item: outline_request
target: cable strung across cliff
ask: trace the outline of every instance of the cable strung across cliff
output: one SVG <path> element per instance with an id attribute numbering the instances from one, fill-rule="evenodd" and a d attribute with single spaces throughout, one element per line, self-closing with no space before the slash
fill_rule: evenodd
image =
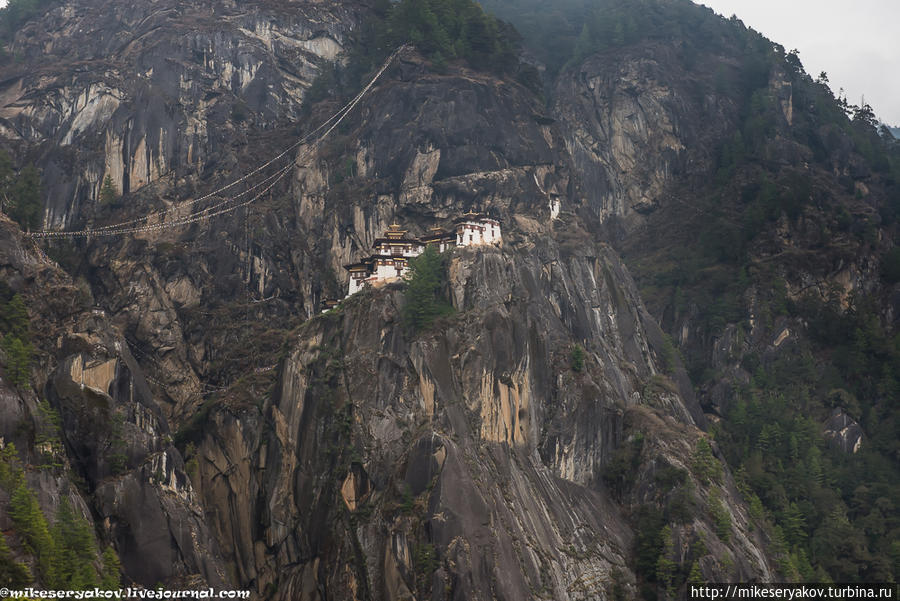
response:
<path id="1" fill-rule="evenodd" d="M 371 89 L 393 61 L 408 45 L 402 45 L 394 50 L 364 88 L 352 99 L 311 132 L 304 136 L 264 163 L 237 179 L 207 194 L 174 207 L 151 212 L 134 219 L 100 227 L 73 231 L 56 231 L 48 230 L 25 233 L 28 238 L 57 238 L 103 236 L 113 236 L 156 231 L 181 227 L 223 215 L 249 205 L 265 195 L 296 166 L 300 165 L 316 151 L 321 143 L 344 119 Z M 163 219 L 166 214 L 183 209 L 212 198 L 246 181 L 281 160 L 293 150 L 306 143 L 311 144 L 300 155 L 267 177 L 239 193 L 228 197 L 213 205 L 168 222 Z M 162 222 L 151 224 L 147 223 L 152 217 L 162 216 Z M 236 202 L 259 188 L 263 188 L 247 200 Z"/>

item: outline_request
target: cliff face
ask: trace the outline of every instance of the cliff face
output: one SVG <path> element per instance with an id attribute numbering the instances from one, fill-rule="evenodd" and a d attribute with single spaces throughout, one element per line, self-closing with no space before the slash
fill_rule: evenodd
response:
<path id="1" fill-rule="evenodd" d="M 554 115 L 559 117 L 564 132 L 567 150 L 580 177 L 577 194 L 601 220 L 629 232 L 644 223 L 645 217 L 667 201 L 672 184 L 707 174 L 716 161 L 715 151 L 723 136 L 732 129 L 737 118 L 738 108 L 730 97 L 705 89 L 698 69 L 685 66 L 677 48 L 667 44 L 648 44 L 611 50 L 590 56 L 558 80 L 554 98 Z"/>
<path id="2" fill-rule="evenodd" d="M 616 259 L 600 248 L 597 256 L 561 256 L 554 243 L 462 250 L 452 257 L 450 290 L 458 312 L 430 331 L 411 338 L 398 317 L 404 298 L 395 288 L 361 294 L 300 327 L 282 364 L 274 393 L 259 412 L 215 409 L 197 445 L 205 506 L 211 510 L 226 554 L 238 561 L 244 578 L 279 599 L 321 599 L 324 589 L 337 598 L 523 598 L 590 599 L 612 595 L 615 585 L 634 593 L 630 555 L 634 536 L 619 505 L 602 485 L 602 469 L 615 450 L 638 432 L 653 440 L 653 451 L 637 466 L 640 494 L 653 497 L 659 487 L 653 475 L 663 464 L 690 469 L 694 442 L 700 433 L 691 416 L 697 405 L 683 399 L 675 383 L 660 392 L 649 383 L 662 378 L 654 362 L 661 333 L 639 306 L 633 286 Z M 706 570 L 710 577 L 727 577 L 726 564 L 747 579 L 773 576 L 735 492 L 726 493 L 736 536 L 715 549 Z M 700 518 L 682 527 L 685 540 L 717 540 L 712 526 Z M 569 367 L 572 342 L 586 343 L 587 357 L 582 372 Z M 240 515 L 260 516 L 254 524 L 241 523 Z M 268 434 L 260 436 L 261 415 L 269 423 Z"/>
<path id="3" fill-rule="evenodd" d="M 53 228 L 71 227 L 74 218 L 91 219 L 104 177 L 109 176 L 117 193 L 130 193 L 156 183 L 155 193 L 163 196 L 195 176 L 229 173 L 238 165 L 233 150 L 251 131 L 268 129 L 298 117 L 303 94 L 318 71 L 320 60 L 333 60 L 342 49 L 346 34 L 356 25 L 358 5 L 304 3 L 239 5 L 233 2 L 180 3 L 163 1 L 133 5 L 87 1 L 62 4 L 18 32 L 8 50 L 22 61 L 7 71 L 2 86 L 3 133 L 9 140 L 42 148 L 42 165 L 47 182 L 45 226 Z"/>
<path id="4" fill-rule="evenodd" d="M 225 567 L 218 554 L 216 541 L 211 537 L 178 450 L 172 444 L 171 431 L 138 364 L 103 310 L 91 305 L 90 291 L 76 284 L 30 242 L 22 239 L 17 227 L 3 217 L 0 247 L 0 264 L 3 280 L 26 299 L 31 319 L 31 331 L 38 360 L 33 374 L 38 386 L 15 389 L 7 379 L 2 383 L 3 421 L 0 436 L 5 446 L 13 442 L 22 452 L 28 486 L 35 491 L 46 513 L 53 516 L 64 497 L 86 519 L 95 523 L 100 542 L 115 546 L 126 572 L 137 582 L 180 582 L 195 573 L 210 583 L 225 584 Z M 37 433 L 52 427 L 38 405 L 44 397 L 61 417 L 59 437 L 51 452 L 35 442 Z M 5 505 L 0 512 L 7 525 L 11 526 Z"/>
<path id="5" fill-rule="evenodd" d="M 531 93 L 517 84 L 456 67 L 439 74 L 414 53 L 406 53 L 333 136 L 267 199 L 227 218 L 175 230 L 50 247 L 83 283 L 81 300 L 71 279 L 4 223 L 2 264 L 10 287 L 25 294 L 44 343 L 33 383 L 61 413 L 68 468 L 86 481 L 79 495 L 101 538 L 115 543 L 127 579 L 143 584 L 193 582 L 244 587 L 267 599 L 594 599 L 636 595 L 636 508 L 643 503 L 686 507 L 670 522 L 674 560 L 695 561 L 707 581 L 774 579 L 766 548 L 727 470 L 715 479 L 698 472 L 695 458 L 705 421 L 681 362 L 644 306 L 624 265 L 592 231 L 601 215 L 631 220 L 650 207 L 672 173 L 689 173 L 703 133 L 681 123 L 696 106 L 653 56 L 622 61 L 623 79 L 588 61 L 579 77 L 562 85 L 555 123 Z M 172 5 L 155 2 L 130 11 L 100 2 L 62 5 L 16 36 L 13 47 L 38 69 L 4 78 L 3 135 L 31 147 L 45 169 L 47 225 L 117 222 L 205 192 L 243 172 L 328 116 L 330 105 L 301 116 L 299 102 L 321 58 L 333 58 L 364 8 L 321 3 Z M 345 290 L 343 264 L 367 254 L 374 239 L 394 220 L 420 235 L 470 209 L 488 210 L 503 221 L 503 246 L 454 250 L 449 257 L 446 290 L 456 313 L 417 335 L 402 325 L 403 294 L 396 286 L 356 295 L 328 314 L 316 315 L 320 300 Z M 36 419 L 35 394 L 6 391 L 2 398 L 21 419 Z M 115 206 L 97 206 L 97 190 L 106 173 L 125 195 Z M 711 496 L 729 519 L 713 520 Z M 15 438 L 11 420 L 1 436 Z M 723 116 L 733 109 L 713 99 Z M 583 366 L 572 359 L 583 348 Z"/>

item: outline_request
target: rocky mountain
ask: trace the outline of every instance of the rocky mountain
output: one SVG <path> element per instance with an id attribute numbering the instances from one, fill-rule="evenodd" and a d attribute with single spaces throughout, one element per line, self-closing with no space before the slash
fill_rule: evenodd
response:
<path id="1" fill-rule="evenodd" d="M 8 218 L 0 223 L 3 347 L 0 479 L 1 575 L 8 583 L 74 587 L 119 581 L 147 587 L 241 587 L 261 599 L 588 599 L 673 597 L 686 583 L 814 578 L 891 579 L 896 515 L 890 485 L 897 461 L 890 371 L 895 360 L 896 281 L 891 268 L 899 161 L 869 135 L 862 107 L 851 119 L 778 48 L 744 28 L 678 2 L 653 3 L 701 26 L 672 33 L 637 13 L 616 43 L 590 46 L 567 24 L 572 57 L 544 56 L 526 32 L 522 64 L 474 60 L 471 39 L 509 40 L 509 30 L 461 0 L 447 14 L 468 15 L 442 48 L 420 42 L 403 49 L 327 137 L 321 129 L 374 74 L 392 36 L 418 17 L 439 33 L 438 21 L 405 10 L 415 2 L 150 2 L 139 6 L 110 0 L 70 0 L 43 5 L 6 40 L 7 63 L 0 69 L 0 134 L 13 159 L 9 179 L 31 162 L 40 167 L 40 230 L 94 232 L 76 237 L 32 238 Z M 446 255 L 442 286 L 454 312 L 417 331 L 403 319 L 406 296 L 402 282 L 363 292 L 320 314 L 321 300 L 343 297 L 348 280 L 342 266 L 369 254 L 375 239 L 395 221 L 420 236 L 472 209 L 501 219 L 503 245 L 454 249 Z M 836 571 L 826 535 L 849 541 L 854 575 Z M 780 472 L 782 447 L 811 482 Z M 846 329 L 867 333 L 851 350 L 837 343 Z M 64 561 L 68 548 L 82 548 L 88 566 Z M 873 467 L 864 483 L 851 478 L 862 461 Z M 78 541 L 62 535 L 68 522 L 82 524 Z M 882 378 L 873 390 L 859 376 L 871 372 Z M 501 15 L 517 23 L 517 4 Z M 826 517 L 806 508 L 815 497 Z"/>

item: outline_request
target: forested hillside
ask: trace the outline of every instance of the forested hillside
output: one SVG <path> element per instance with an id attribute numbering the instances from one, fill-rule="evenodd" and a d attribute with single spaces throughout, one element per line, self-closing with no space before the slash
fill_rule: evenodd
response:
<path id="1" fill-rule="evenodd" d="M 900 569 L 899 521 L 894 499 L 900 498 L 900 407 L 900 333 L 897 328 L 898 216 L 900 209 L 900 147 L 868 106 L 853 106 L 833 96 L 824 73 L 814 79 L 803 70 L 800 58 L 733 19 L 725 20 L 687 1 L 513 2 L 489 0 L 483 6 L 517 26 L 526 47 L 547 66 L 547 77 L 561 79 L 578 73 L 584 60 L 595 53 L 612 63 L 651 45 L 667 45 L 674 63 L 685 70 L 696 95 L 725 99 L 735 107 L 735 119 L 716 143 L 706 176 L 671 181 L 659 200 L 660 208 L 634 229 L 619 235 L 618 244 L 641 285 L 645 299 L 679 346 L 705 407 L 717 417 L 711 429 L 753 508 L 766 515 L 768 532 L 781 554 L 784 573 L 808 580 L 893 580 Z M 845 453 L 823 436 L 824 425 L 836 409 L 861 425 L 864 435 L 859 452 Z M 841 281 L 840 269 L 860 261 L 866 270 L 853 282 Z M 791 336 L 773 345 L 782 332 Z"/>

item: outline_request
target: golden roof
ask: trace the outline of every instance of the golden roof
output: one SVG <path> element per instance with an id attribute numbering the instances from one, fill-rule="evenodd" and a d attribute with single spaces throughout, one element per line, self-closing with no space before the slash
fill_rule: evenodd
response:
<path id="1" fill-rule="evenodd" d="M 400 239 L 404 237 L 408 230 L 402 230 L 399 224 L 394 223 L 390 225 L 388 230 L 385 233 L 385 237 L 392 239 Z"/>

